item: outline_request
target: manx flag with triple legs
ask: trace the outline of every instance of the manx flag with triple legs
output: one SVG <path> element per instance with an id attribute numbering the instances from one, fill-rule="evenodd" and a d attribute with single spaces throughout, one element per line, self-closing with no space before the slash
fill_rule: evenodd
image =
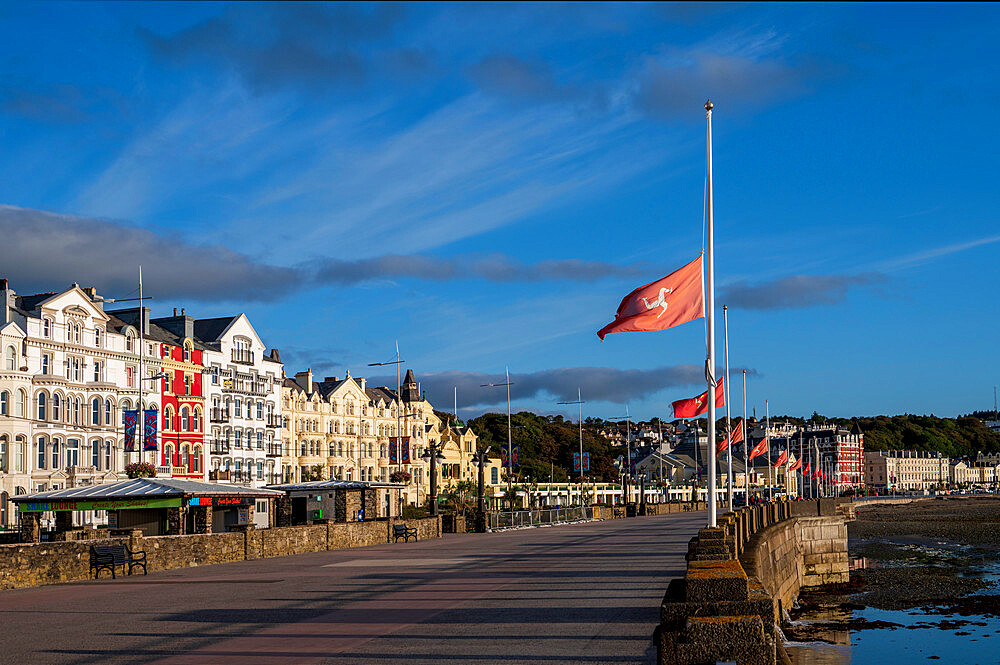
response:
<path id="1" fill-rule="evenodd" d="M 664 330 L 700 318 L 704 317 L 703 259 L 701 255 L 694 261 L 658 280 L 638 288 L 623 298 L 617 310 L 614 320 L 596 333 L 603 340 L 608 333 Z"/>

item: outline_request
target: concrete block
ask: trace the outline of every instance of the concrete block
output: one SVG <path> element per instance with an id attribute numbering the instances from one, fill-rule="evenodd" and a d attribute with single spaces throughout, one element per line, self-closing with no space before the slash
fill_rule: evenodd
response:
<path id="1" fill-rule="evenodd" d="M 746 600 L 749 596 L 749 588 L 747 576 L 739 562 L 735 560 L 721 560 L 717 561 L 690 561 L 685 578 L 686 582 L 686 600 L 690 602 L 696 602 L 734 600 Z"/>

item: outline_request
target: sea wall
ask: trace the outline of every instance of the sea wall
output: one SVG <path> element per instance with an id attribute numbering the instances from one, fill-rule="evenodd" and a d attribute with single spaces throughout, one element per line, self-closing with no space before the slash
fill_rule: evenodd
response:
<path id="1" fill-rule="evenodd" d="M 393 523 L 403 523 L 417 530 L 419 540 L 441 537 L 441 517 L 431 517 L 422 519 L 374 521 L 320 524 L 259 530 L 251 528 L 229 533 L 144 537 L 139 530 L 126 537 L 5 545 L 0 545 L 0 589 L 9 589 L 83 580 L 91 578 L 89 549 L 93 545 L 126 544 L 133 550 L 146 552 L 148 572 L 222 563 L 390 543 Z"/>
<path id="2" fill-rule="evenodd" d="M 779 662 L 784 652 L 777 629 L 784 609 L 790 607 L 802 587 L 848 579 L 846 522 L 854 517 L 851 503 L 825 499 L 809 501 L 775 502 L 740 509 L 719 517 L 717 528 L 704 528 L 690 542 L 686 575 L 671 582 L 661 607 L 661 622 L 656 634 L 659 663 L 694 665 L 705 662 L 730 661 L 739 663 L 769 665 Z"/>

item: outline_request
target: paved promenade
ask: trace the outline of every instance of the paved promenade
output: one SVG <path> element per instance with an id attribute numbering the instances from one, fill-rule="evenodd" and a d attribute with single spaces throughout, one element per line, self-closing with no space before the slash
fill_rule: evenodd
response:
<path id="1" fill-rule="evenodd" d="M 173 665 L 248 665 L 504 663 L 653 663 L 651 637 L 668 579 L 683 574 L 686 543 L 703 523 L 705 513 L 686 513 L 480 535 L 459 534 L 432 541 L 344 550 L 163 572 L 143 576 L 0 592 L 0 619 L 4 628 L 0 662 L 13 664 L 158 663 Z"/>

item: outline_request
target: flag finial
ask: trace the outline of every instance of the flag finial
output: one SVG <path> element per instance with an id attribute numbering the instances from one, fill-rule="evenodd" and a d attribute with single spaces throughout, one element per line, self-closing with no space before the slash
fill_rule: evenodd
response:
<path id="1" fill-rule="evenodd" d="M 707 100 L 704 107 L 706 111 L 711 112 L 714 107 L 710 99 L 708 100 Z"/>

